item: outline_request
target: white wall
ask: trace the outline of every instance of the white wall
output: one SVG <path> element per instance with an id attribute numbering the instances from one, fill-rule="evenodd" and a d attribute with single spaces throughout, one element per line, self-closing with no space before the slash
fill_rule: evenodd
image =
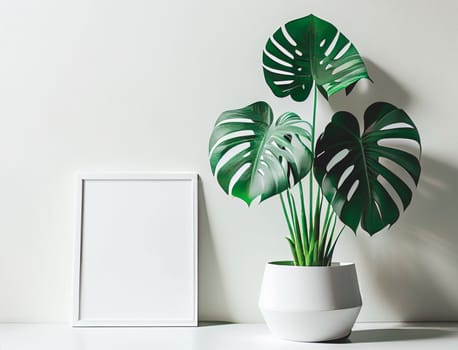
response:
<path id="1" fill-rule="evenodd" d="M 69 321 L 71 313 L 74 193 L 73 176 L 79 170 L 135 171 L 162 170 L 195 170 L 201 174 L 200 207 L 200 319 L 258 322 L 257 296 L 264 263 L 269 260 L 288 257 L 288 248 L 283 238 L 286 231 L 277 198 L 248 210 L 241 201 L 227 198 L 212 178 L 207 161 L 207 142 L 215 119 L 223 110 L 240 107 L 261 99 L 272 104 L 277 114 L 291 109 L 305 116 L 311 106 L 273 97 L 263 79 L 260 56 L 266 39 L 279 25 L 312 12 L 331 21 L 349 37 L 366 59 L 375 84 L 361 83 L 352 95 L 333 97 L 330 107 L 320 98 L 320 122 L 323 126 L 333 110 L 343 108 L 359 113 L 374 100 L 384 100 L 403 107 L 417 123 L 423 142 L 423 171 L 421 183 L 411 206 L 395 227 L 372 238 L 346 232 L 337 249 L 336 260 L 356 261 L 364 302 L 360 321 L 415 320 L 458 320 L 458 169 L 456 60 L 458 49 L 456 16 L 458 6 L 456 1 L 400 0 L 369 1 L 361 0 L 334 1 L 198 0 L 153 1 L 147 0 L 14 1 L 0 0 L 0 321 L 17 322 Z"/>

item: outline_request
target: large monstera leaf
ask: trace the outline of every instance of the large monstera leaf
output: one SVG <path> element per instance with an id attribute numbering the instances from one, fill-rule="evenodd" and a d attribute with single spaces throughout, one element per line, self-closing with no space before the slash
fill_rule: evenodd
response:
<path id="1" fill-rule="evenodd" d="M 314 166 L 314 174 L 325 196 L 342 221 L 356 232 L 358 225 L 371 235 L 396 222 L 401 212 L 389 192 L 397 194 L 404 210 L 411 203 L 412 191 L 406 182 L 413 181 L 417 186 L 421 170 L 419 160 L 414 154 L 396 147 L 399 141 L 405 144 L 409 140 L 421 149 L 419 134 L 413 122 L 404 111 L 384 102 L 377 102 L 368 107 L 364 115 L 364 130 L 361 136 L 358 122 L 353 115 L 347 112 L 336 112 L 317 142 Z"/>
<path id="2" fill-rule="evenodd" d="M 310 132 L 304 128 L 310 125 L 294 113 L 286 113 L 282 115 L 273 124 L 273 114 L 269 105 L 264 102 L 257 102 L 243 108 L 223 112 L 216 122 L 209 144 L 209 153 L 211 169 L 221 187 L 225 192 L 241 199 L 249 205 L 257 196 L 262 201 L 285 190 L 307 175 L 311 168 L 312 162 L 312 155 L 308 146 L 310 139 Z"/>
<path id="3" fill-rule="evenodd" d="M 263 55 L 264 74 L 266 82 L 277 97 L 284 97 L 290 95 L 294 101 L 305 101 L 309 95 L 314 81 L 325 99 L 343 89 L 348 93 L 352 90 L 357 81 L 363 78 L 369 78 L 367 70 L 362 59 L 353 44 L 331 24 L 313 15 L 308 16 L 291 21 L 277 30 L 267 41 Z"/>

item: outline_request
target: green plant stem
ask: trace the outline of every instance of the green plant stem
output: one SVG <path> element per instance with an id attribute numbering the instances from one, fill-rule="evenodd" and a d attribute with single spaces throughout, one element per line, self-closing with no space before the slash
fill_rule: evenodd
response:
<path id="1" fill-rule="evenodd" d="M 284 198 L 283 197 L 283 193 L 280 194 L 280 197 L 284 216 L 287 223 L 290 234 L 290 237 L 286 237 L 287 240 L 290 247 L 291 253 L 292 253 L 295 265 L 301 265 L 300 253 L 298 256 L 297 247 L 296 233 L 294 227 L 294 214 L 291 210 L 291 204 L 289 196 L 289 190 L 288 193 L 288 202 L 289 206 L 290 214 L 288 214 Z M 293 223 L 290 222 L 293 221 Z"/>
<path id="2" fill-rule="evenodd" d="M 325 214 L 323 225 L 321 231 L 320 233 L 319 231 L 319 245 L 318 243 L 319 251 L 319 257 L 320 261 L 324 258 L 325 252 L 325 246 L 327 241 L 329 230 L 329 220 L 327 216 L 329 215 L 328 213 L 329 205 L 328 207 Z M 321 199 L 320 212 L 322 208 L 322 203 L 324 199 L 322 193 L 321 195 Z"/>
<path id="3" fill-rule="evenodd" d="M 325 250 L 325 256 L 328 256 L 331 252 L 331 248 L 336 226 L 337 220 L 337 216 L 334 212 L 330 220 L 331 222 L 333 219 L 333 224 L 330 232 L 330 236 L 327 243 Z M 332 259 L 332 255 L 331 253 L 331 257 Z M 337 237 L 336 241 L 338 239 Z"/>
<path id="4" fill-rule="evenodd" d="M 303 247 L 304 255 L 306 255 L 306 253 L 309 249 L 309 241 L 307 223 L 305 204 L 303 189 L 302 183 L 303 182 L 299 181 L 298 186 L 299 186 L 299 190 L 301 209 L 302 230 L 303 240 Z"/>
<path id="5" fill-rule="evenodd" d="M 333 211 L 331 214 L 331 206 L 328 201 L 327 206 L 327 207 L 325 215 L 324 225 L 324 229 L 327 233 L 329 227 L 330 221 L 332 217 Z"/>
<path id="6" fill-rule="evenodd" d="M 291 195 L 290 190 L 287 190 L 287 197 L 291 215 L 292 219 L 292 225 L 294 232 L 295 242 L 295 246 L 297 257 L 297 259 L 299 263 L 299 265 L 303 266 L 304 264 L 304 257 L 302 247 L 302 241 L 300 231 L 296 207 L 294 199 L 295 198 Z"/>
<path id="7" fill-rule="evenodd" d="M 291 238 L 293 243 L 294 243 L 295 238 L 294 236 L 294 232 L 288 215 L 285 203 L 283 196 L 283 193 L 281 193 L 280 196 L 283 212 L 285 218 L 287 223 Z"/>
<path id="8" fill-rule="evenodd" d="M 311 131 L 311 150 L 313 159 L 315 155 L 315 138 L 316 118 L 317 96 L 317 87 L 314 81 L 313 98 L 313 111 Z M 310 199 L 309 214 L 310 223 L 309 230 L 311 237 L 314 231 L 313 226 L 313 170 L 313 166 L 309 174 L 310 179 L 309 184 L 309 195 Z M 315 238 L 311 238 L 311 240 L 313 239 Z"/>
<path id="9" fill-rule="evenodd" d="M 332 242 L 332 246 L 330 250 L 326 255 L 326 264 L 329 265 L 332 263 L 332 258 L 336 244 L 339 239 L 341 234 L 343 231 L 345 227 L 345 225 L 344 225 L 339 232 L 333 243 L 331 239 L 329 242 L 330 245 Z"/>
<path id="10" fill-rule="evenodd" d="M 288 242 L 293 258 L 295 266 L 299 265 L 299 263 L 296 251 L 295 244 L 291 238 L 287 237 L 285 237 Z"/>

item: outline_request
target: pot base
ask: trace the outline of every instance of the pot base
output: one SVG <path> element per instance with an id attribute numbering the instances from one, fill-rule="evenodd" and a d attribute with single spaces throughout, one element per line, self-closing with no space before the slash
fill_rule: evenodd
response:
<path id="1" fill-rule="evenodd" d="M 353 325 L 360 311 L 361 306 L 338 310 L 322 311 L 289 312 L 262 310 L 265 321 L 272 333 L 279 338 L 292 341 L 307 342 L 316 342 L 331 341 L 345 338 L 349 336 Z"/>

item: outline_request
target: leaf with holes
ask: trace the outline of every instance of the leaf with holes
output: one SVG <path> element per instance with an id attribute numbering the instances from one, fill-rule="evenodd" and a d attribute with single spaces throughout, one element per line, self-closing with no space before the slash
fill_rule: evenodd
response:
<path id="1" fill-rule="evenodd" d="M 363 78 L 369 78 L 367 70 L 363 61 L 353 44 L 331 24 L 313 15 L 308 16 L 291 21 L 277 30 L 269 39 L 265 47 L 263 55 L 264 76 L 267 83 L 275 95 L 279 97 L 291 96 L 294 101 L 306 101 L 315 80 L 320 93 L 326 98 L 345 88 L 348 95 L 357 81 Z"/>
<path id="2" fill-rule="evenodd" d="M 396 222 L 401 212 L 394 199 L 389 192 L 398 196 L 404 210 L 410 203 L 412 196 L 412 191 L 405 180 L 412 180 L 417 186 L 421 170 L 419 160 L 413 153 L 386 145 L 386 141 L 396 141 L 413 142 L 421 152 L 421 146 L 418 132 L 413 122 L 404 111 L 388 103 L 378 102 L 368 107 L 364 115 L 364 130 L 361 136 L 358 122 L 354 116 L 347 112 L 336 112 L 317 142 L 314 166 L 314 174 L 325 196 L 344 223 L 355 231 L 359 225 L 371 235 Z"/>
<path id="3" fill-rule="evenodd" d="M 243 108 L 223 112 L 216 122 L 209 144 L 209 153 L 211 169 L 218 182 L 225 192 L 242 199 L 249 205 L 257 196 L 262 201 L 285 190 L 307 175 L 311 168 L 312 160 L 312 155 L 308 145 L 311 137 L 309 131 L 304 128 L 311 126 L 294 113 L 286 113 L 282 115 L 273 124 L 273 114 L 270 106 L 265 102 L 257 102 Z"/>

